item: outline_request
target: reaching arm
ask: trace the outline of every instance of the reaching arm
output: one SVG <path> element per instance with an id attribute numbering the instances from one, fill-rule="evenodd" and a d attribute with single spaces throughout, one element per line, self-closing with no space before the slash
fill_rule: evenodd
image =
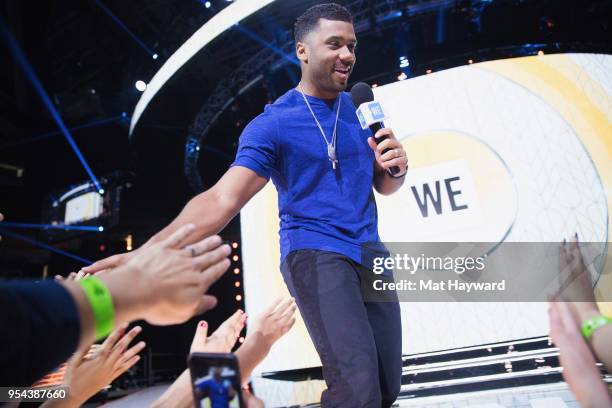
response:
<path id="1" fill-rule="evenodd" d="M 266 185 L 267 180 L 248 168 L 240 166 L 234 166 L 229 169 L 213 187 L 191 199 L 176 218 L 165 228 L 156 234 L 141 247 L 134 251 L 128 253 L 113 255 L 82 269 L 86 273 L 95 273 L 110 268 L 114 268 L 125 263 L 141 250 L 157 242 L 164 240 L 180 227 L 187 224 L 192 224 L 196 227 L 183 242 L 183 244 L 190 244 L 196 241 L 200 237 L 216 234 L 231 220 L 250 199 Z"/>
<path id="2" fill-rule="evenodd" d="M 188 244 L 193 242 L 197 236 L 206 236 L 218 233 L 241 209 L 251 198 L 265 186 L 267 180 L 249 169 L 241 166 L 236 166 L 229 169 L 213 187 L 191 199 L 176 218 L 164 229 L 152 237 L 150 241 L 154 242 L 164 239 L 181 226 L 191 223 L 196 225 L 196 229 L 184 243 Z"/>

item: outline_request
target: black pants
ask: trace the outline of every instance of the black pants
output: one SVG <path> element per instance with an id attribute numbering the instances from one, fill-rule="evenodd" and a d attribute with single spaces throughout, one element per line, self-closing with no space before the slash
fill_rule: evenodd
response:
<path id="1" fill-rule="evenodd" d="M 395 302 L 365 303 L 360 288 L 361 275 L 370 271 L 341 254 L 316 250 L 296 250 L 287 256 L 280 269 L 291 294 L 295 298 L 308 330 L 323 364 L 323 375 L 328 388 L 321 397 L 322 408 L 342 407 L 353 408 L 367 407 L 372 408 L 389 407 L 396 399 L 400 390 L 402 364 L 401 353 L 401 326 L 399 304 Z"/>

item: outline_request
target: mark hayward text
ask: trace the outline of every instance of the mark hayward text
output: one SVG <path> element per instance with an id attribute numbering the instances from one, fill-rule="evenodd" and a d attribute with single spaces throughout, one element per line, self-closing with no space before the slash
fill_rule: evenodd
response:
<path id="1" fill-rule="evenodd" d="M 373 280 L 373 286 L 374 290 L 381 291 L 391 290 L 400 291 L 461 291 L 469 293 L 473 291 L 505 291 L 506 287 L 506 283 L 505 279 L 497 282 L 466 282 L 459 279 L 451 279 L 439 281 L 431 279 L 418 281 L 405 280 L 401 280 L 397 282 L 385 282 L 382 280 Z"/>

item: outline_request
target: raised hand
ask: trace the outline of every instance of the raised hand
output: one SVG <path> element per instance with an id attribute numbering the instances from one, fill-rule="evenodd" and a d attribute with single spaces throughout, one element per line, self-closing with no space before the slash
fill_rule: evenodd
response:
<path id="1" fill-rule="evenodd" d="M 154 325 L 164 325 L 182 323 L 194 315 L 203 313 L 216 305 L 216 298 L 205 294 L 208 289 L 229 267 L 230 246 L 222 244 L 221 237 L 212 236 L 187 247 L 183 247 L 183 241 L 193 231 L 194 226 L 190 224 L 179 229 L 168 238 L 145 248 L 135 257 L 122 267 L 97 274 L 107 285 L 118 305 L 122 305 L 127 311 L 125 315 L 116 317 L 120 321 L 128 321 L 143 319 Z"/>
<path id="2" fill-rule="evenodd" d="M 89 347 L 79 351 L 69 360 L 64 379 L 63 385 L 68 391 L 68 398 L 64 400 L 51 400 L 45 403 L 44 407 L 78 407 L 138 362 L 140 358 L 139 354 L 144 348 L 146 344 L 142 341 L 129 348 L 128 347 L 132 341 L 142 330 L 140 326 L 135 326 L 126 335 L 127 322 L 111 333 L 96 352 L 90 357 L 86 357 Z"/>
<path id="3" fill-rule="evenodd" d="M 199 321 L 190 350 L 191 353 L 198 352 L 221 353 L 229 353 L 232 349 L 238 337 L 246 322 L 247 316 L 242 310 L 237 310 L 234 314 L 220 325 L 210 337 L 208 337 L 208 324 L 204 321 Z"/>
<path id="4" fill-rule="evenodd" d="M 559 357 L 563 370 L 563 377 L 570 387 L 581 406 L 592 408 L 607 407 L 612 406 L 612 398 L 608 389 L 602 379 L 593 354 L 582 337 L 569 305 L 564 302 L 551 302 L 549 310 L 550 328 L 550 334 L 553 341 L 559 349 Z"/>
<path id="5" fill-rule="evenodd" d="M 263 311 L 263 312 L 255 317 L 248 329 L 247 339 L 257 337 L 257 341 L 261 341 L 268 348 L 283 335 L 290 330 L 295 322 L 294 316 L 296 309 L 295 299 L 291 298 L 284 299 L 278 298 Z"/>

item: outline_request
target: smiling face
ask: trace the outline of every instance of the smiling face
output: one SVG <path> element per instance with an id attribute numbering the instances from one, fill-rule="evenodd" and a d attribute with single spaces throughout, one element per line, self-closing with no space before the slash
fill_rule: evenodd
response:
<path id="1" fill-rule="evenodd" d="M 331 99 L 336 97 L 338 93 L 346 89 L 349 77 L 354 67 L 356 61 L 355 50 L 357 42 L 353 26 L 350 22 L 330 20 L 321 18 L 314 29 L 307 34 L 302 41 L 298 41 L 296 45 L 296 53 L 301 62 L 302 76 L 302 83 L 305 92 L 314 96 Z"/>

